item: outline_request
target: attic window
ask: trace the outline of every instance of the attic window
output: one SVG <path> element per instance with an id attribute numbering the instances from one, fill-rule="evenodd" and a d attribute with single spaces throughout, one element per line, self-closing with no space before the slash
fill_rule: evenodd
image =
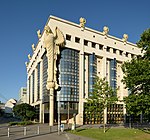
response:
<path id="1" fill-rule="evenodd" d="M 75 41 L 76 43 L 80 43 L 80 38 L 76 37 L 75 36 Z"/>
<path id="2" fill-rule="evenodd" d="M 87 46 L 88 46 L 88 41 L 86 40 L 84 40 L 84 45 Z"/>
<path id="3" fill-rule="evenodd" d="M 96 47 L 96 43 L 92 42 L 92 47 L 95 48 Z"/>
<path id="4" fill-rule="evenodd" d="M 66 34 L 66 40 L 72 41 L 71 40 L 71 35 Z"/>
<path id="5" fill-rule="evenodd" d="M 103 45 L 101 44 L 99 44 L 99 49 L 102 50 L 103 50 Z"/>
<path id="6" fill-rule="evenodd" d="M 110 47 L 107 46 L 106 51 L 109 52 L 110 52 Z"/>

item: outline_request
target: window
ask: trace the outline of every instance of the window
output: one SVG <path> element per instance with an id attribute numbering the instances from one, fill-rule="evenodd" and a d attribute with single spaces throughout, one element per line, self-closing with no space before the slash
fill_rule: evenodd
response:
<path id="1" fill-rule="evenodd" d="M 113 53 L 117 54 L 116 53 L 116 51 L 118 50 L 114 49 L 113 48 Z"/>
<path id="2" fill-rule="evenodd" d="M 119 53 L 121 56 L 123 53 L 123 51 L 120 50 Z"/>
<path id="3" fill-rule="evenodd" d="M 129 53 L 127 51 L 125 55 L 127 56 L 125 57 L 128 57 Z"/>
<path id="4" fill-rule="evenodd" d="M 88 41 L 86 40 L 84 40 L 84 45 L 87 46 L 88 46 Z"/>
<path id="5" fill-rule="evenodd" d="M 75 36 L 75 41 L 76 43 L 80 43 L 80 38 L 76 37 Z"/>
<path id="6" fill-rule="evenodd" d="M 110 52 L 110 47 L 107 46 L 106 51 L 109 52 Z"/>
<path id="7" fill-rule="evenodd" d="M 134 58 L 134 54 L 131 54 L 131 58 Z"/>
<path id="8" fill-rule="evenodd" d="M 72 41 L 71 40 L 71 35 L 66 34 L 66 40 Z"/>
<path id="9" fill-rule="evenodd" d="M 96 43 L 92 42 L 92 47 L 95 48 L 96 47 Z"/>
<path id="10" fill-rule="evenodd" d="M 103 50 L 103 45 L 101 44 L 99 44 L 99 49 L 102 50 Z"/>

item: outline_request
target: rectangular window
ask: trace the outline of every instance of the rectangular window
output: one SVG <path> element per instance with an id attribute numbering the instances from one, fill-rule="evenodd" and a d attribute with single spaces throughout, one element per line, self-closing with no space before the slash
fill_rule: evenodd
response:
<path id="1" fill-rule="evenodd" d="M 107 46 L 106 51 L 109 52 L 110 52 L 110 47 Z"/>
<path id="2" fill-rule="evenodd" d="M 66 34 L 66 40 L 72 41 L 71 40 L 71 35 Z"/>
<path id="3" fill-rule="evenodd" d="M 134 54 L 131 54 L 131 58 L 134 58 Z"/>
<path id="4" fill-rule="evenodd" d="M 101 44 L 99 44 L 99 49 L 102 50 L 103 50 L 103 45 Z"/>
<path id="5" fill-rule="evenodd" d="M 76 37 L 75 36 L 75 41 L 76 43 L 80 43 L 80 38 Z"/>
<path id="6" fill-rule="evenodd" d="M 126 53 L 126 57 L 128 57 L 129 53 L 127 51 Z"/>
<path id="7" fill-rule="evenodd" d="M 88 41 L 86 40 L 84 40 L 84 45 L 87 46 L 88 46 Z"/>
<path id="8" fill-rule="evenodd" d="M 117 54 L 116 53 L 116 51 L 118 50 L 114 49 L 113 48 L 113 53 Z"/>
<path id="9" fill-rule="evenodd" d="M 95 48 L 96 47 L 96 43 L 92 42 L 92 48 Z"/>
<path id="10" fill-rule="evenodd" d="M 123 53 L 123 51 L 120 50 L 119 53 L 121 56 Z"/>

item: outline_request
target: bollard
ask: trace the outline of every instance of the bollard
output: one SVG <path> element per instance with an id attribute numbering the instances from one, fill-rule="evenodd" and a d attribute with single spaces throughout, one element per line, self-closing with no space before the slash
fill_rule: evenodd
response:
<path id="1" fill-rule="evenodd" d="M 38 125 L 38 129 L 37 133 L 39 136 L 40 132 L 40 129 Z"/>
<path id="2" fill-rule="evenodd" d="M 26 127 L 24 127 L 24 136 L 26 136 Z"/>
<path id="3" fill-rule="evenodd" d="M 8 137 L 10 137 L 10 128 L 8 128 Z"/>
<path id="4" fill-rule="evenodd" d="M 64 132 L 64 124 L 61 124 L 60 129 L 61 127 L 61 132 Z"/>

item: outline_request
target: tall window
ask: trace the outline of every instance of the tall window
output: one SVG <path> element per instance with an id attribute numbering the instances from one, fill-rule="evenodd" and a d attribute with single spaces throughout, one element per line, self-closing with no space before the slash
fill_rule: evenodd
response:
<path id="1" fill-rule="evenodd" d="M 110 61 L 110 86 L 114 89 L 116 89 L 117 85 L 116 87 L 116 67 L 117 61 L 116 63 L 116 58 L 115 58 L 111 60 Z"/>
<path id="2" fill-rule="evenodd" d="M 40 63 L 38 63 L 37 68 L 37 72 L 38 70 L 37 75 L 37 100 L 41 99 L 40 98 Z"/>
<path id="3" fill-rule="evenodd" d="M 31 88 L 30 90 L 31 84 L 30 86 L 31 82 L 31 77 L 29 77 L 29 84 L 28 88 L 29 86 L 28 90 L 29 94 L 28 92 L 29 96 L 29 105 L 30 103 L 31 98 L 30 100 L 30 95 L 31 93 L 30 92 Z"/>
<path id="4" fill-rule="evenodd" d="M 32 76 L 32 103 L 34 103 L 34 91 L 35 85 L 34 87 L 35 81 L 35 71 L 33 71 Z"/>
<path id="5" fill-rule="evenodd" d="M 95 54 L 94 53 L 90 55 L 89 56 L 89 92 L 92 92 L 93 91 L 93 87 L 96 75 L 97 75 L 97 58 Z"/>
<path id="6" fill-rule="evenodd" d="M 63 49 L 61 53 L 61 57 L 59 67 L 60 74 L 59 77 L 59 84 L 61 87 L 61 88 L 60 92 L 62 96 L 61 97 L 61 101 L 78 101 L 79 95 L 79 55 L 78 51 L 73 50 L 69 49 Z"/>
<path id="7" fill-rule="evenodd" d="M 44 103 L 49 102 L 49 99 L 47 95 L 48 95 L 48 91 L 46 87 L 47 81 L 47 77 L 48 77 L 47 73 L 48 63 L 46 53 L 45 53 L 42 58 L 43 58 L 43 77 L 42 81 L 43 79 L 42 92 L 42 96 L 43 94 L 42 101 Z"/>
<path id="8" fill-rule="evenodd" d="M 60 91 L 58 91 L 56 92 L 60 94 L 60 100 L 63 105 L 64 103 L 64 112 L 65 110 L 65 103 L 69 102 L 70 106 L 71 106 L 73 102 L 79 102 L 79 52 L 75 50 L 64 48 L 61 52 L 61 57 L 59 65 L 59 79 Z"/>

